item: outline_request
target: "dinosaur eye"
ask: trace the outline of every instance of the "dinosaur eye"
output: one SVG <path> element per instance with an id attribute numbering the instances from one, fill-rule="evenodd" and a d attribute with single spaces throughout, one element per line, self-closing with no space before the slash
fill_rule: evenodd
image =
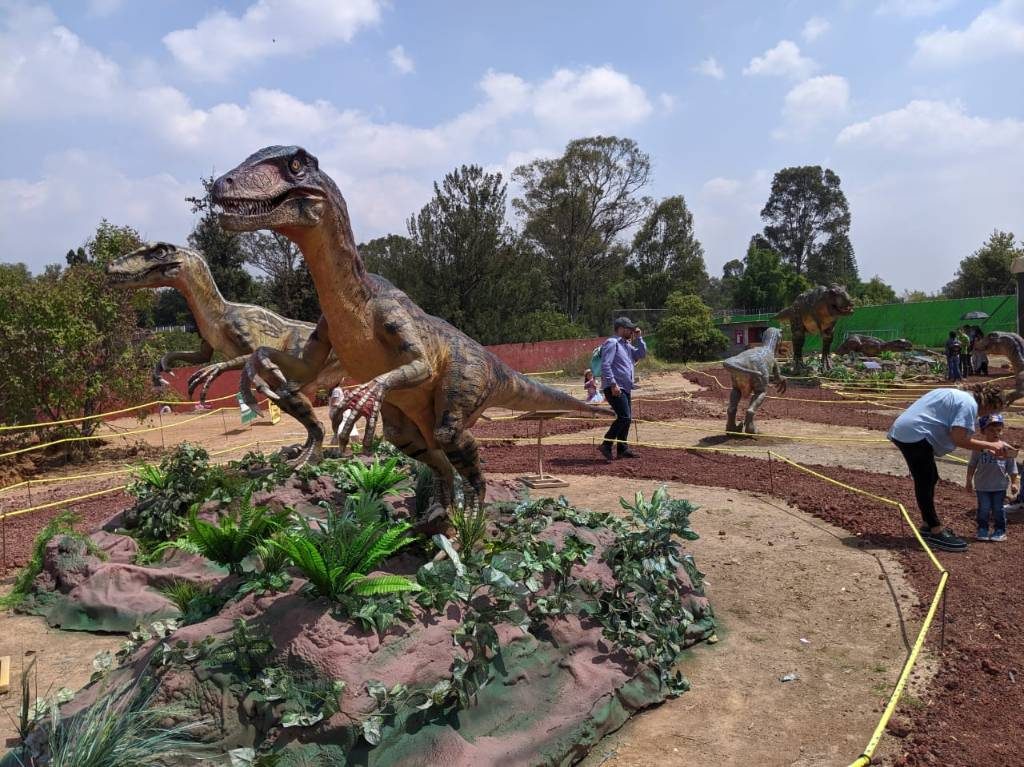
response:
<path id="1" fill-rule="evenodd" d="M 293 173 L 297 173 L 302 169 L 302 164 L 298 157 L 291 159 L 290 165 L 290 169 Z"/>

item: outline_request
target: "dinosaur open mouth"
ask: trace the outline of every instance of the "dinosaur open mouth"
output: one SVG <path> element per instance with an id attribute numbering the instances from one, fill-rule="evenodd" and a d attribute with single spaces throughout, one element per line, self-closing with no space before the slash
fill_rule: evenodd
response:
<path id="1" fill-rule="evenodd" d="M 260 200 L 254 199 L 240 199 L 222 198 L 214 201 L 224 214 L 254 217 L 267 215 L 290 199 L 297 199 L 301 198 L 314 199 L 309 193 L 298 190 L 289 190 L 273 198 Z"/>

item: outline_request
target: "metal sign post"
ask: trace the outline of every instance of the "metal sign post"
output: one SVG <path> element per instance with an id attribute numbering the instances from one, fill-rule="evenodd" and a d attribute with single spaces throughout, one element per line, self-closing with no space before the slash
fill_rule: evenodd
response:
<path id="1" fill-rule="evenodd" d="M 537 450 L 537 473 L 525 475 L 518 478 L 525 486 L 532 488 L 544 488 L 567 487 L 568 483 L 561 479 L 545 473 L 543 462 L 543 447 L 544 427 L 545 421 L 571 414 L 571 411 L 559 410 L 542 410 L 540 411 L 531 411 L 516 417 L 517 420 L 538 422 Z"/>

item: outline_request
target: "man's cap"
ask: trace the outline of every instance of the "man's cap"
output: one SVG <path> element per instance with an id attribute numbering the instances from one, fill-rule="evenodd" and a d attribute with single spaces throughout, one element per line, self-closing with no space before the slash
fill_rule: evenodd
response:
<path id="1" fill-rule="evenodd" d="M 1002 414 L 997 413 L 982 417 L 979 421 L 979 426 L 982 431 L 989 425 L 994 423 L 999 424 L 1005 424 L 1004 417 Z"/>
<path id="2" fill-rule="evenodd" d="M 627 317 L 623 316 L 614 320 L 614 328 L 617 329 L 621 327 L 629 329 L 636 329 L 638 326 Z"/>

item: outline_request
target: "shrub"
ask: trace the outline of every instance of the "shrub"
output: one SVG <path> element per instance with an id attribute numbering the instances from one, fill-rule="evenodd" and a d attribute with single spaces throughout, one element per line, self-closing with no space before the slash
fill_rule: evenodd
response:
<path id="1" fill-rule="evenodd" d="M 208 453 L 202 447 L 185 442 L 177 446 L 173 452 L 162 460 L 159 469 L 148 464 L 138 467 L 135 481 L 128 486 L 127 492 L 137 498 L 135 505 L 126 513 L 126 526 L 137 530 L 138 536 L 144 540 L 159 541 L 169 540 L 181 533 L 185 525 L 185 515 L 194 503 L 206 500 L 209 481 Z"/>
<path id="2" fill-rule="evenodd" d="M 251 554 L 259 543 L 284 526 L 288 512 L 273 513 L 265 506 L 253 507 L 250 495 L 242 499 L 221 516 L 216 525 L 198 517 L 198 505 L 193 508 L 189 515 L 188 526 L 184 538 L 190 544 L 183 548 L 197 552 L 204 557 L 220 565 L 227 567 L 232 574 L 242 574 L 241 562 Z"/>
<path id="3" fill-rule="evenodd" d="M 593 334 L 583 325 L 571 321 L 566 315 L 554 310 L 538 310 L 527 314 L 514 324 L 520 329 L 514 333 L 514 342 L 536 342 L 548 340 L 557 340 L 583 338 L 589 337 Z"/>
<path id="4" fill-rule="evenodd" d="M 377 522 L 362 526 L 336 512 L 330 512 L 326 522 L 318 522 L 320 531 L 301 530 L 282 535 L 273 545 L 279 547 L 308 580 L 311 588 L 317 594 L 339 601 L 346 595 L 369 596 L 419 590 L 419 585 L 401 576 L 391 575 L 371 577 L 367 575 L 381 562 L 416 539 L 405 534 L 411 527 L 406 523 L 392 524 Z"/>
<path id="5" fill-rule="evenodd" d="M 387 495 L 399 494 L 407 485 L 407 475 L 399 466 L 399 460 L 395 457 L 382 462 L 376 459 L 368 466 L 358 461 L 351 461 L 345 464 L 343 468 L 347 482 L 359 496 L 371 498 L 382 498 Z"/>
<path id="6" fill-rule="evenodd" d="M 686 295 L 679 293 L 673 293 L 668 298 L 665 315 L 657 326 L 658 350 L 661 356 L 672 361 L 683 361 L 711 359 L 728 346 L 728 340 L 724 334 L 714 326 L 710 309 L 695 295 Z"/>

